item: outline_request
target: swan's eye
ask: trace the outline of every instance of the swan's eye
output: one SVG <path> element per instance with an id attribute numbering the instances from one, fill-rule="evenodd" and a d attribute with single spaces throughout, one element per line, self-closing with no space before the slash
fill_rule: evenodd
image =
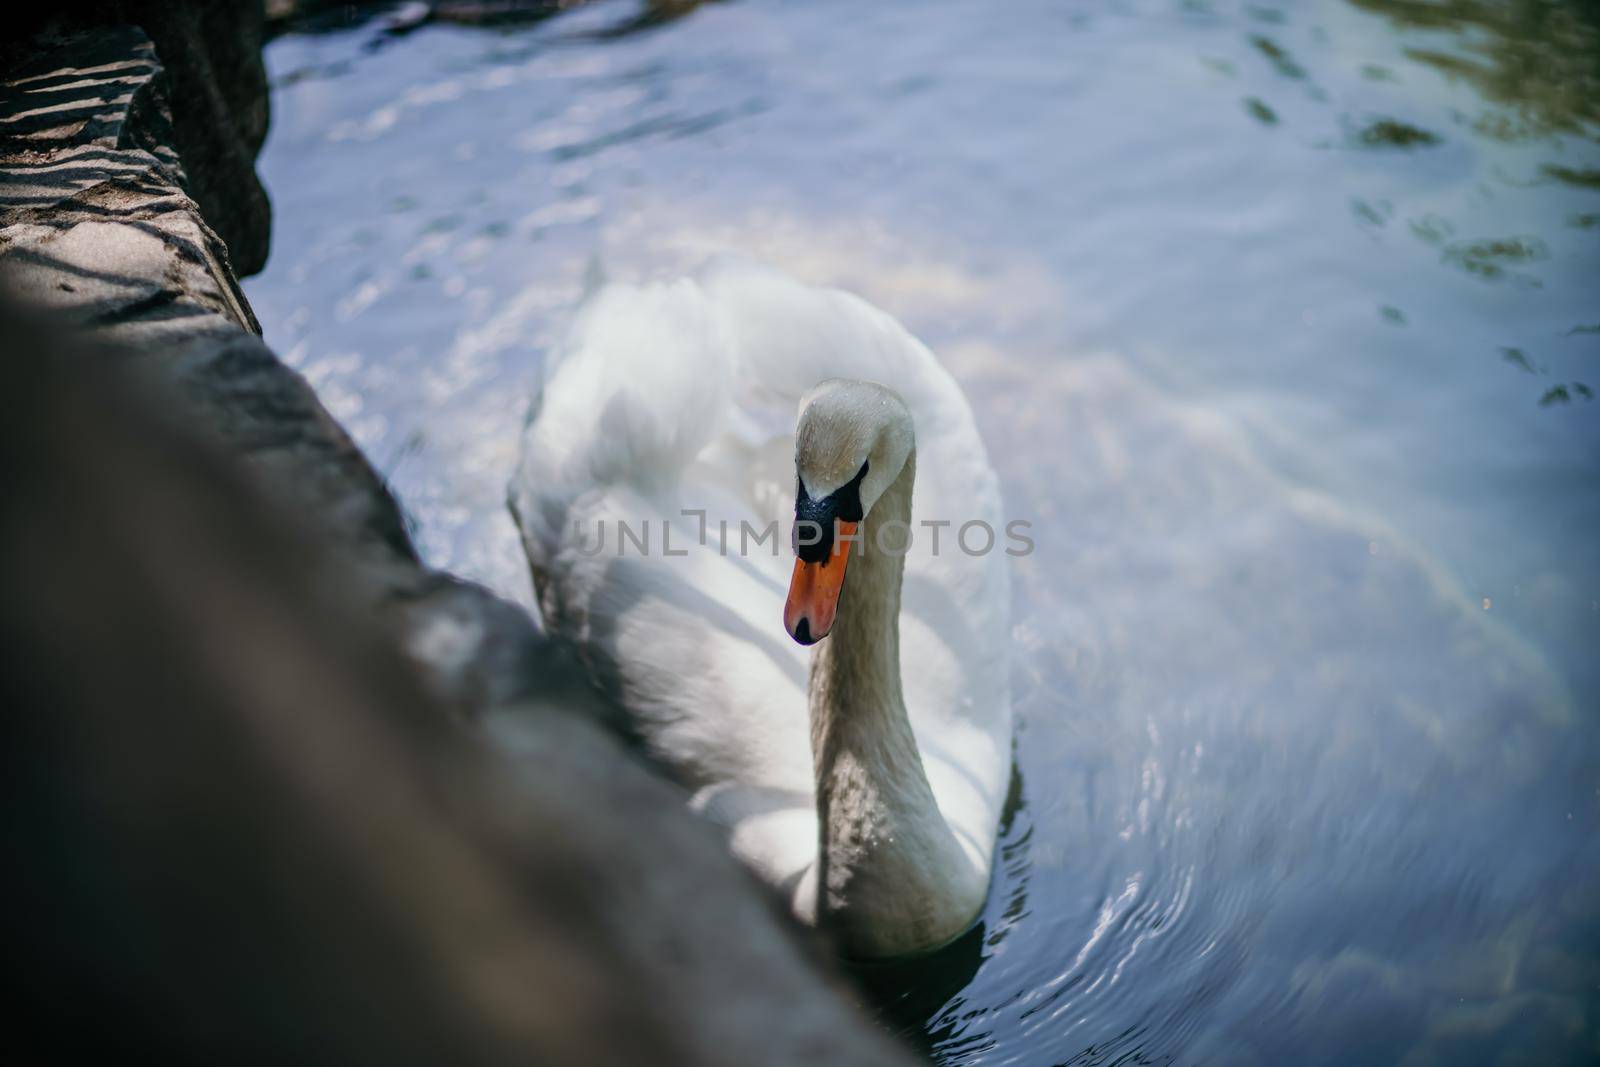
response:
<path id="1" fill-rule="evenodd" d="M 859 523 L 865 517 L 860 496 L 861 484 L 868 471 L 869 463 L 865 461 L 857 474 L 853 479 L 830 495 L 836 502 L 836 515 L 840 520 Z"/>
<path id="2" fill-rule="evenodd" d="M 810 496 L 802 480 L 797 478 L 795 513 L 796 521 L 792 534 L 792 542 L 797 556 L 808 562 L 820 562 L 831 553 L 835 522 L 860 523 L 865 515 L 859 492 L 870 464 L 864 462 L 857 475 L 849 482 L 819 499 Z"/>

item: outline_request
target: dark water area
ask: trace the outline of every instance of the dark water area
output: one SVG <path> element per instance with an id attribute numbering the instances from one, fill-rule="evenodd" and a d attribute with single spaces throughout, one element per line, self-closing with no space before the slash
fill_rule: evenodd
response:
<path id="1" fill-rule="evenodd" d="M 271 341 L 306 376 L 408 502 L 425 557 L 531 605 L 528 575 L 502 501 L 528 396 L 593 267 L 625 280 L 674 275 L 728 250 L 864 295 L 929 342 L 968 392 L 1013 514 L 1034 523 L 1038 551 L 1016 562 L 1013 634 L 1018 776 L 982 926 L 941 954 L 860 974 L 884 1017 L 945 1064 L 1584 1063 L 1600 1057 L 1600 403 L 1600 7 L 1579 2 L 1266 2 L 776 3 L 742 0 L 641 24 L 642 6 L 605 2 L 511 31 L 425 24 L 399 36 L 370 24 L 273 43 L 274 125 L 261 166 L 280 219 L 269 269 L 246 287 Z"/>

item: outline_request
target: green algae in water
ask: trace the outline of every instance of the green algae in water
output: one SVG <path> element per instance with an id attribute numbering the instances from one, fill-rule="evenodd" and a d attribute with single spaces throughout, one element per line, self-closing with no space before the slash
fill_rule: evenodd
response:
<path id="1" fill-rule="evenodd" d="M 1392 213 L 1392 205 L 1387 201 L 1381 201 L 1375 205 L 1361 198 L 1352 198 L 1349 203 L 1351 212 L 1358 222 L 1379 227 L 1384 226 L 1387 220 Z"/>
<path id="2" fill-rule="evenodd" d="M 1498 280 L 1508 275 L 1510 266 L 1542 261 L 1549 258 L 1548 247 L 1536 236 L 1520 235 L 1509 237 L 1453 244 L 1443 249 L 1442 260 L 1468 273 L 1489 280 Z M 1536 283 L 1536 279 L 1523 275 L 1517 276 Z"/>
<path id="3" fill-rule="evenodd" d="M 1278 124 L 1279 118 L 1273 109 L 1258 98 L 1250 97 L 1243 100 L 1243 106 L 1249 114 L 1263 124 L 1270 126 Z"/>
<path id="4" fill-rule="evenodd" d="M 1409 221 L 1409 227 L 1414 235 L 1425 244 L 1437 246 L 1455 234 L 1454 225 L 1442 217 L 1431 213 Z"/>
<path id="5" fill-rule="evenodd" d="M 1506 143 L 1513 143 L 1539 140 L 1545 136 L 1545 131 L 1536 125 L 1505 111 L 1485 110 L 1471 124 L 1471 129 L 1484 136 Z"/>
<path id="6" fill-rule="evenodd" d="M 1550 387 L 1541 397 L 1538 404 L 1542 407 L 1548 407 L 1557 404 L 1571 404 L 1575 398 L 1587 401 L 1592 401 L 1595 392 L 1588 386 L 1581 382 L 1572 382 L 1565 384 L 1560 384 Z"/>
<path id="7" fill-rule="evenodd" d="M 1250 38 L 1251 44 L 1269 60 L 1277 71 L 1285 77 L 1300 80 L 1306 78 L 1306 71 L 1296 63 L 1290 54 L 1273 40 L 1264 36 L 1257 35 Z"/>
<path id="8" fill-rule="evenodd" d="M 1527 355 L 1521 348 L 1504 346 L 1500 348 L 1501 355 L 1505 361 L 1530 374 L 1536 374 L 1537 370 Z"/>
<path id="9" fill-rule="evenodd" d="M 1465 55 L 1428 48 L 1407 48 L 1406 57 L 1473 86 L 1486 100 L 1509 109 L 1516 118 L 1502 123 L 1483 122 L 1481 132 L 1514 140 L 1561 131 L 1593 137 L 1592 128 L 1600 123 L 1600 5 L 1590 2 L 1556 3 L 1551 0 L 1444 0 L 1428 3 L 1411 0 L 1349 0 L 1356 8 L 1385 17 L 1398 28 L 1455 34 Z"/>
<path id="10" fill-rule="evenodd" d="M 1431 132 L 1395 119 L 1383 118 L 1370 123 L 1357 136 L 1358 142 L 1366 147 L 1411 149 L 1416 147 L 1437 145 L 1442 140 L 1439 136 Z"/>
<path id="11" fill-rule="evenodd" d="M 1546 164 L 1541 167 L 1541 172 L 1550 177 L 1565 184 L 1592 189 L 1600 190 L 1600 168 L 1572 168 L 1556 164 Z"/>

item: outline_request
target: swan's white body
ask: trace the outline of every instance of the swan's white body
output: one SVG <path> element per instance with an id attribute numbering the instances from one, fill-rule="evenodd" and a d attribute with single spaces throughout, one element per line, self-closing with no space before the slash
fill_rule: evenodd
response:
<path id="1" fill-rule="evenodd" d="M 818 782 L 846 760 L 875 760 L 873 739 L 832 769 L 815 760 L 807 678 L 813 651 L 792 641 L 783 627 L 785 593 L 794 561 L 788 534 L 794 514 L 796 404 L 821 379 L 835 377 L 883 383 L 902 397 L 915 425 L 913 539 L 905 564 L 898 626 L 904 712 L 935 804 L 896 813 L 899 835 L 940 834 L 954 845 L 925 863 L 943 865 L 921 889 L 909 883 L 873 893 L 951 897 L 935 906 L 969 923 L 983 901 L 1010 764 L 1007 546 L 997 483 L 962 391 L 928 349 L 885 314 L 847 293 L 804 286 L 767 270 L 723 264 L 671 284 L 602 287 L 585 301 L 563 346 L 552 356 L 528 425 L 512 497 L 548 629 L 573 643 L 600 683 L 616 695 L 651 748 L 693 791 L 693 806 L 729 829 L 732 850 L 764 878 L 786 890 L 801 918 L 816 918 L 819 892 Z M 917 946 L 915 936 L 887 932 L 853 937 L 852 951 L 875 956 Z M 841 628 L 852 597 L 879 595 L 865 565 L 853 558 L 839 611 Z M 981 519 L 996 535 L 989 552 L 968 555 L 956 542 L 960 526 Z M 909 924 L 919 901 L 875 901 L 872 924 Z M 828 818 L 848 821 L 860 796 L 838 803 Z M 974 526 L 966 545 L 980 549 L 988 538 Z M 867 772 L 862 787 L 871 806 L 874 776 Z M 926 520 L 940 521 L 937 552 Z M 776 522 L 777 538 L 757 541 Z M 648 525 L 647 551 L 636 547 Z"/>

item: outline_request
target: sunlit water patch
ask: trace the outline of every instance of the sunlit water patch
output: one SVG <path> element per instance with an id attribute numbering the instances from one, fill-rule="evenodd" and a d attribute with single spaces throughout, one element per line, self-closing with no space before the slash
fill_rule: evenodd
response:
<path id="1" fill-rule="evenodd" d="M 1600 149 L 1595 138 L 1596 24 L 1579 3 L 1249 3 L 746 3 L 714 4 L 646 33 L 605 34 L 635 9 L 606 3 L 512 34 L 434 27 L 383 42 L 371 27 L 274 43 L 275 124 L 262 163 L 279 219 L 269 270 L 246 285 L 271 341 L 311 381 L 405 498 L 426 558 L 529 603 L 529 581 L 503 501 L 528 396 L 543 355 L 594 271 L 628 279 L 674 274 L 727 250 L 859 292 L 898 316 L 939 352 L 970 394 L 1014 515 L 1034 522 L 1038 551 L 1017 562 L 1014 630 L 1018 779 L 983 927 L 937 958 L 862 975 L 886 1017 L 947 1063 L 1402 1062 L 1582 1061 L 1600 1050 L 1600 778 L 1594 718 L 1600 681 L 1600 467 Z"/>

